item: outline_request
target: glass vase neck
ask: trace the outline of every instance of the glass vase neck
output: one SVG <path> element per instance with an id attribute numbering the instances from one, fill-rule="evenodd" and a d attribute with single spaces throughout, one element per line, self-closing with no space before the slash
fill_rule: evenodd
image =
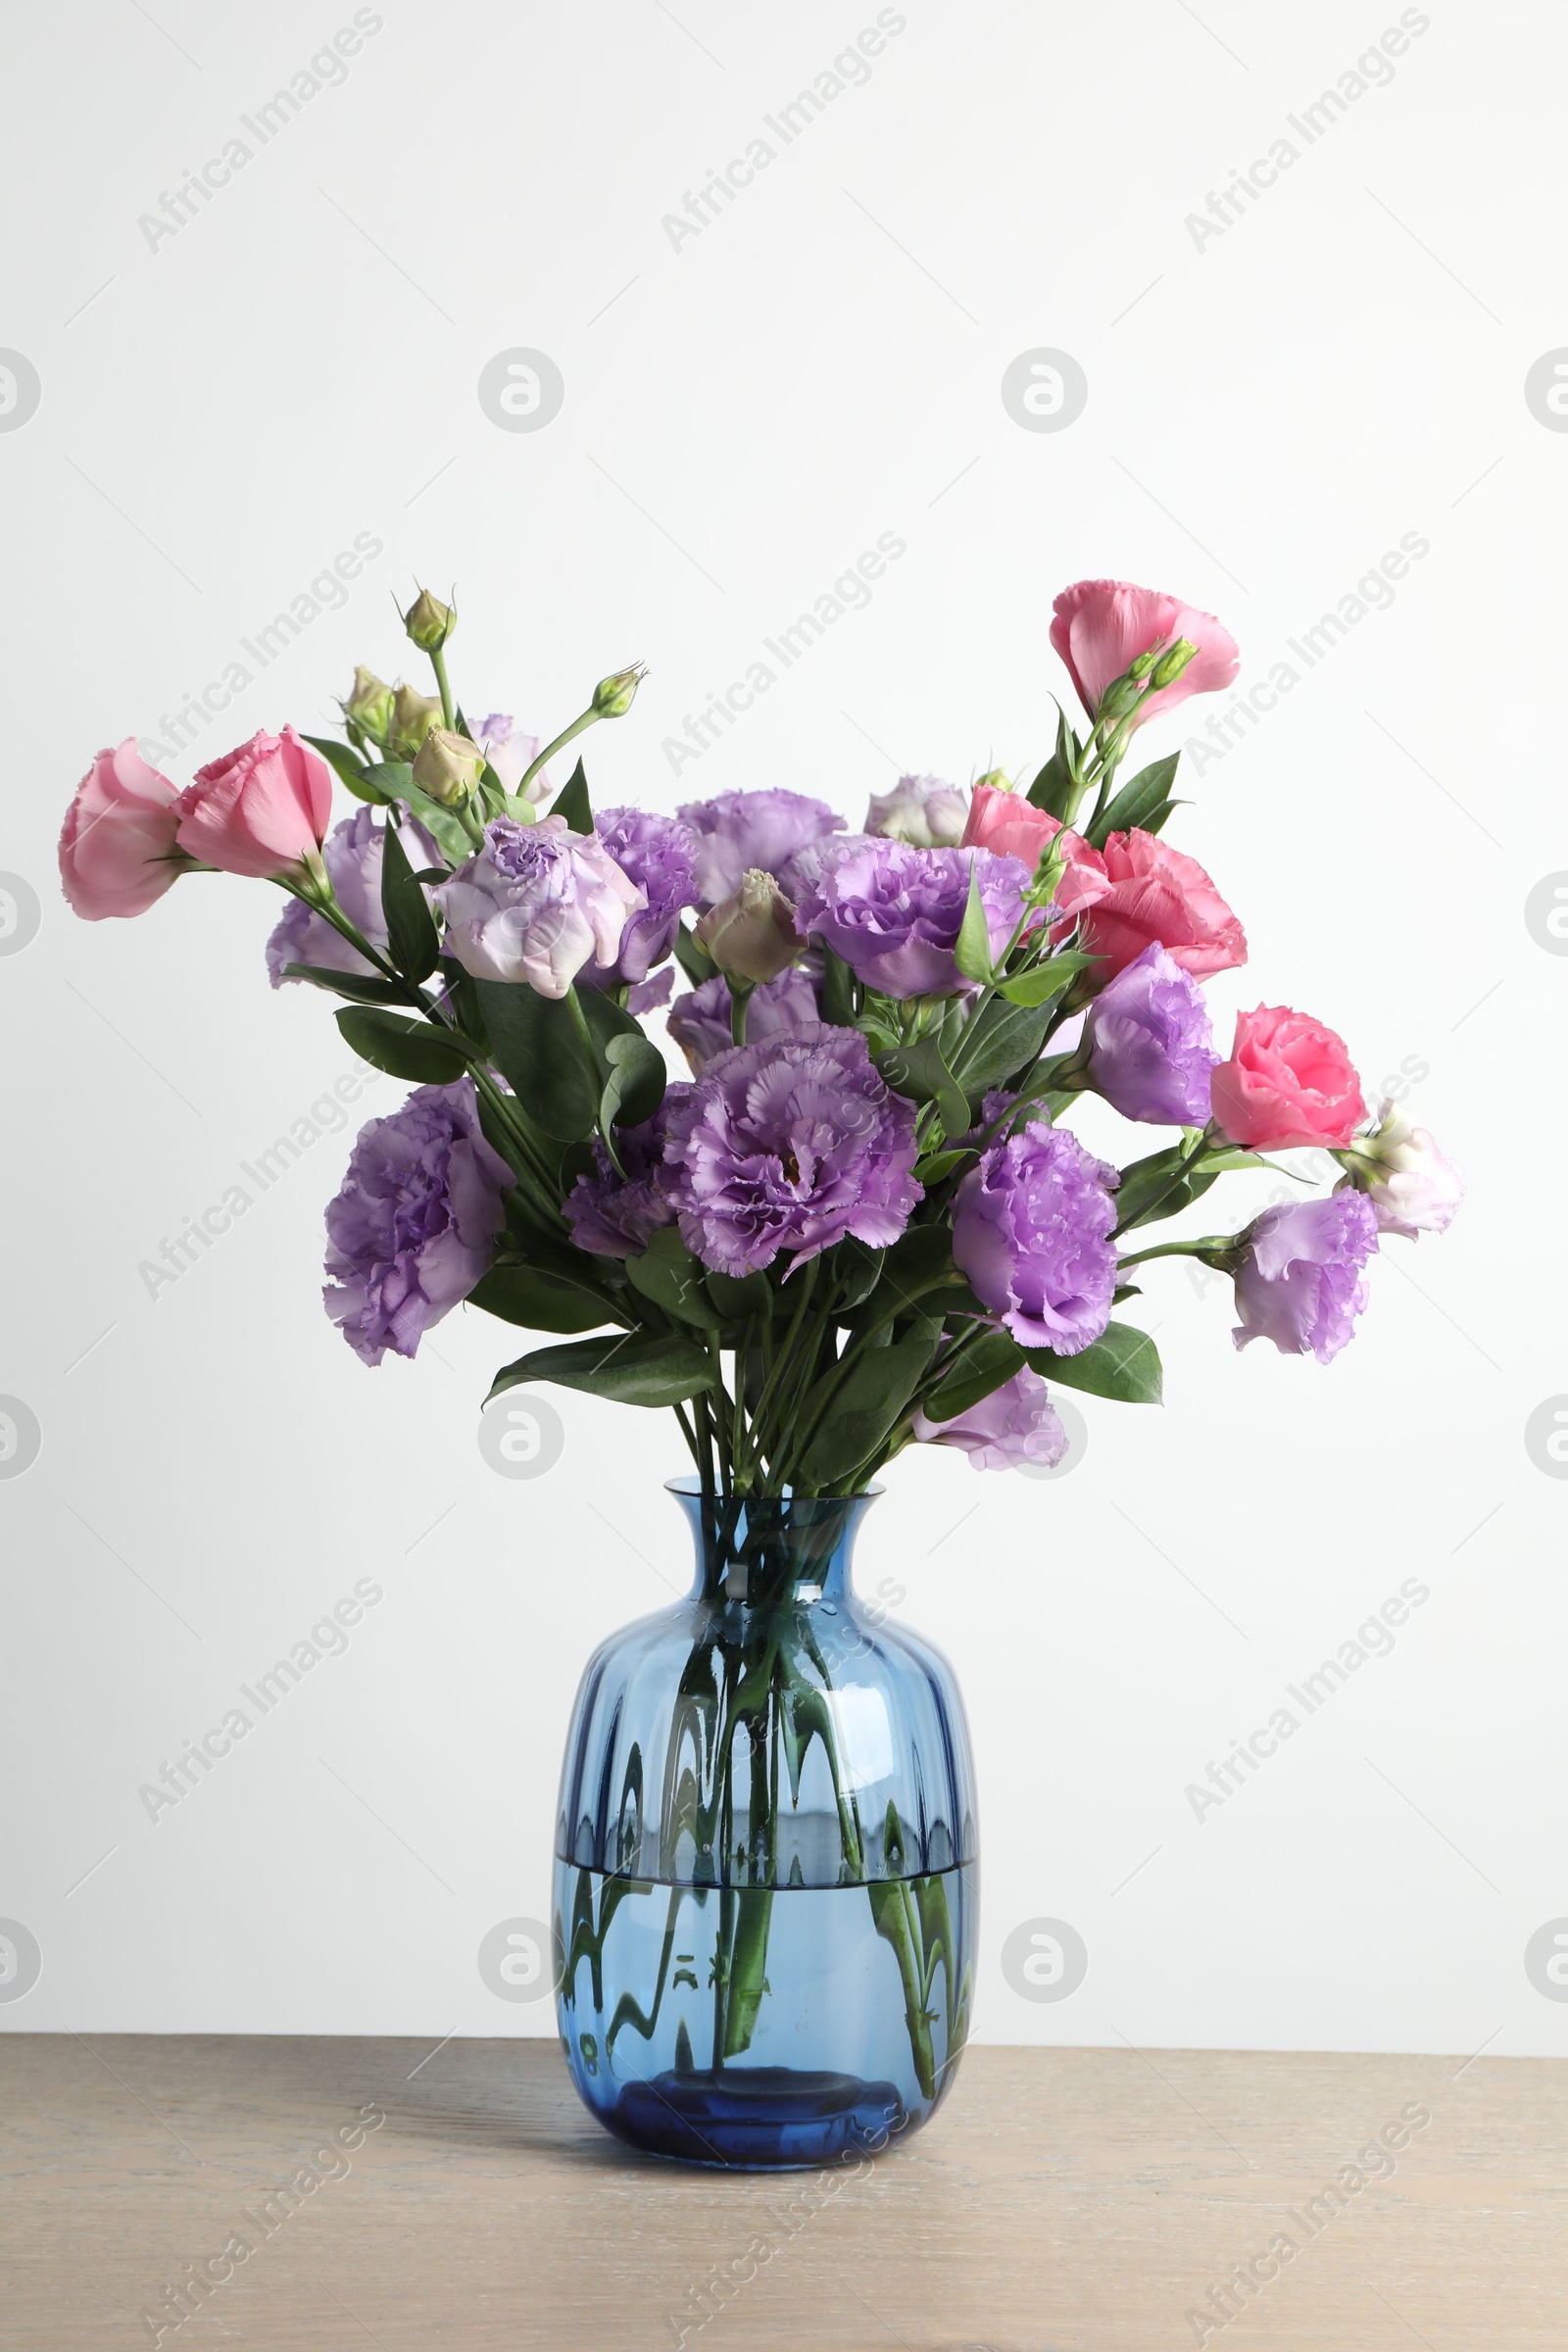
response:
<path id="1" fill-rule="evenodd" d="M 795 1495 L 727 1498 L 705 1494 L 695 1477 L 669 1481 L 666 1487 L 687 1519 L 696 1552 L 696 1578 L 691 1596 L 717 1605 L 735 1603 L 753 1607 L 839 1600 L 847 1592 L 854 1541 L 864 1515 L 882 1490 L 849 1497 Z"/>

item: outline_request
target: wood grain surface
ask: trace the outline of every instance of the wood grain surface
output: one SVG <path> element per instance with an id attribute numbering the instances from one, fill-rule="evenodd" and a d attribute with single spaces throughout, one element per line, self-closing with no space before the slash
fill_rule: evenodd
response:
<path id="1" fill-rule="evenodd" d="M 1568 2343 L 1568 2061 L 975 2047 L 934 2124 L 895 2149 L 824 2172 L 762 2177 L 689 2170 L 621 2150 L 580 2110 L 555 2044 L 541 2041 L 0 2035 L 0 2340 L 10 2352 L 127 2352 L 133 2346 L 382 2352 L 627 2352 L 764 2346 L 853 2352 L 1150 2352 L 1202 2342 L 1233 2352 L 1561 2352 Z M 220 2282 L 186 2291 L 187 2319 L 165 2296 L 208 2264 Z"/>

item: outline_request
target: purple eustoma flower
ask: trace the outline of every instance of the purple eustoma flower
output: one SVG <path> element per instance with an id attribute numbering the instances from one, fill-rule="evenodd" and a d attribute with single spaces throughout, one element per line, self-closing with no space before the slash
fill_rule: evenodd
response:
<path id="1" fill-rule="evenodd" d="M 936 1424 L 917 1408 L 912 1419 L 912 1434 L 916 1442 L 949 1446 L 964 1451 L 976 1471 L 1001 1470 L 1031 1466 L 1054 1468 L 1064 1456 L 1068 1444 L 1067 1434 L 1050 1401 L 1046 1379 L 1026 1366 L 1006 1383 L 955 1418 Z"/>
<path id="2" fill-rule="evenodd" d="M 677 819 L 630 807 L 615 807 L 595 814 L 595 833 L 612 860 L 632 884 L 643 891 L 646 907 L 628 914 L 613 962 L 585 965 L 580 975 L 583 984 L 602 989 L 625 983 L 638 984 L 671 952 L 682 908 L 697 904 L 696 863 L 699 843 L 689 827 Z"/>
<path id="3" fill-rule="evenodd" d="M 446 920 L 445 950 L 477 979 L 525 983 L 544 996 L 561 1000 L 585 963 L 611 964 L 616 956 L 626 920 L 646 905 L 644 893 L 627 878 L 596 836 L 575 835 L 561 816 L 549 816 L 528 827 L 503 816 L 486 825 L 482 848 L 433 893 Z"/>
<path id="4" fill-rule="evenodd" d="M 541 741 L 517 728 L 510 714 L 495 712 L 478 721 L 471 740 L 484 750 L 488 763 L 508 793 L 515 793 L 524 775 L 538 754 Z M 543 774 L 535 778 L 528 795 L 529 802 L 541 802 L 549 797 L 552 789 Z"/>
<path id="5" fill-rule="evenodd" d="M 917 1153 L 914 1105 L 890 1090 L 872 1065 L 861 1034 L 817 1021 L 712 1058 L 670 1114 L 664 1157 L 683 1240 L 711 1268 L 739 1277 L 768 1265 L 782 1251 L 791 1251 L 789 1273 L 850 1234 L 876 1249 L 899 1239 L 924 1191 L 911 1174 Z"/>
<path id="6" fill-rule="evenodd" d="M 1118 1172 L 1090 1154 L 1069 1132 L 1035 1121 L 1020 1134 L 990 1148 L 961 1183 L 954 1200 L 954 1258 L 982 1303 L 1027 1348 L 1047 1348 L 1063 1356 L 1078 1353 L 1101 1336 L 1108 1320 L 1116 1279 L 1113 1192 Z"/>
<path id="7" fill-rule="evenodd" d="M 412 1358 L 423 1334 L 470 1293 L 492 1262 L 496 1236 L 504 1223 L 503 1201 L 514 1181 L 510 1169 L 481 1134 L 472 1081 L 466 1077 L 449 1086 L 427 1086 L 415 1091 L 395 1114 L 367 1123 L 357 1138 L 342 1190 L 326 1208 L 328 1287 L 323 1292 L 326 1310 L 365 1364 L 377 1365 L 388 1349 Z"/>
<path id="8" fill-rule="evenodd" d="M 714 1055 L 733 1050 L 731 994 L 726 979 L 721 974 L 674 1000 L 667 1020 L 668 1032 L 683 1051 L 694 1073 L 700 1074 Z M 747 1044 L 754 1045 L 784 1030 L 820 1019 L 815 990 L 808 973 L 796 966 L 753 990 L 748 1000 L 746 1030 Z"/>
<path id="9" fill-rule="evenodd" d="M 699 838 L 697 880 L 701 906 L 705 910 L 736 892 L 746 871 L 754 869 L 771 874 L 792 897 L 788 870 L 793 858 L 808 846 L 844 828 L 844 821 L 823 801 L 780 788 L 724 793 L 709 801 L 681 806 L 678 814 Z"/>
<path id="10" fill-rule="evenodd" d="M 663 1157 L 669 1115 L 693 1088 L 683 1082 L 669 1086 L 658 1111 L 646 1122 L 616 1131 L 616 1147 L 625 1175 L 617 1175 L 602 1143 L 595 1142 L 596 1174 L 579 1178 L 562 1205 L 577 1247 L 587 1251 L 623 1258 L 643 1253 L 656 1230 L 674 1221 L 675 1207 L 666 1185 Z"/>
<path id="11" fill-rule="evenodd" d="M 1188 1126 L 1205 1126 L 1210 1114 L 1210 1075 L 1221 1059 L 1213 1048 L 1211 1026 L 1200 987 L 1156 942 L 1121 970 L 1090 1004 L 1085 1025 L 1089 1074 L 1097 1091 L 1129 1120 Z"/>
<path id="12" fill-rule="evenodd" d="M 1249 1250 L 1235 1270 L 1235 1296 L 1241 1322 L 1233 1335 L 1238 1349 L 1258 1338 L 1269 1338 L 1282 1353 L 1312 1353 L 1320 1363 L 1328 1363 L 1348 1343 L 1368 1298 L 1364 1267 L 1378 1248 L 1378 1220 L 1372 1204 L 1359 1193 L 1348 1192 L 1266 1209 L 1248 1231 Z"/>
<path id="13" fill-rule="evenodd" d="M 803 934 L 819 938 L 869 986 L 897 999 L 955 993 L 964 985 L 953 956 L 968 901 L 971 866 L 977 874 L 993 958 L 1004 953 L 1020 919 L 1030 873 L 1021 860 L 980 850 L 923 849 L 885 838 L 856 839 L 821 860 L 819 873 L 806 884 L 797 903 L 797 924 Z"/>
<path id="14" fill-rule="evenodd" d="M 367 805 L 333 828 L 322 847 L 323 861 L 340 907 L 369 944 L 384 953 L 387 947 L 387 932 L 381 906 L 382 827 Z M 285 985 L 284 965 L 291 962 L 370 978 L 379 977 L 374 967 L 322 916 L 293 898 L 266 943 L 266 958 L 272 987 Z M 406 819 L 401 827 L 402 845 L 415 871 L 445 863 L 431 836 L 417 823 Z"/>

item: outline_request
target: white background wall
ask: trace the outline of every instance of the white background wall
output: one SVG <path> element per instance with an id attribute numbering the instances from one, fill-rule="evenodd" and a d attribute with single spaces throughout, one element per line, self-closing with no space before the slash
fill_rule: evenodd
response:
<path id="1" fill-rule="evenodd" d="M 564 1457 L 533 1484 L 496 1477 L 476 1450 L 476 1405 L 511 1335 L 476 1314 L 453 1316 L 414 1364 L 364 1371 L 319 1311 L 320 1218 L 349 1138 L 323 1139 L 181 1281 L 150 1298 L 137 1267 L 350 1066 L 323 1001 L 265 985 L 266 888 L 195 879 L 135 925 L 76 923 L 57 896 L 53 843 L 69 791 L 100 743 L 149 736 L 362 532 L 383 546 L 362 579 L 169 765 L 178 777 L 264 724 L 321 728 L 360 659 L 391 674 L 401 658 L 392 596 L 459 583 L 459 689 L 552 733 L 604 670 L 642 656 L 653 670 L 632 716 L 587 747 L 600 801 L 787 783 L 860 809 L 904 766 L 958 777 L 1049 748 L 1052 593 L 1102 571 L 1176 589 L 1234 627 L 1249 688 L 1283 659 L 1301 679 L 1247 739 L 1193 773 L 1173 837 L 1202 858 L 1249 927 L 1251 966 L 1213 985 L 1214 1004 L 1294 1002 L 1344 1031 L 1372 1091 L 1391 1073 L 1469 1174 L 1470 1203 L 1448 1239 L 1385 1250 L 1360 1337 L 1333 1368 L 1232 1348 L 1227 1290 L 1154 1268 L 1146 1304 L 1168 1365 L 1162 1412 L 1084 1404 L 1089 1446 L 1067 1478 L 981 1478 L 941 1452 L 899 1463 L 861 1563 L 956 1660 L 978 1743 L 986 1853 L 980 2033 L 990 2039 L 1563 2052 L 1568 2014 L 1526 1976 L 1526 1940 L 1568 1909 L 1562 1469 L 1526 1451 L 1527 1417 L 1568 1387 L 1560 1182 L 1566 959 L 1524 903 L 1568 858 L 1559 754 L 1567 443 L 1526 406 L 1526 370 L 1568 338 L 1561 294 L 1561 11 L 1434 3 L 1394 72 L 1309 146 L 1287 125 L 1400 18 L 1392 1 L 905 5 L 883 55 L 703 233 L 674 245 L 662 221 L 877 18 L 875 6 L 608 0 L 590 9 L 382 1 L 359 56 L 174 236 L 137 225 L 354 16 L 346 0 L 279 0 L 267 11 L 93 1 L 9 19 L 4 343 L 39 371 L 38 413 L 1 440 L 7 752 L 0 859 L 42 903 L 37 936 L 0 961 L 8 1096 L 0 1388 L 38 1417 L 38 1460 L 1 1482 L 0 1911 L 38 1938 L 43 1975 L 0 2027 L 427 2033 L 549 2032 L 548 2006 L 504 2006 L 481 1983 L 475 1952 L 498 1920 L 546 1912 L 558 1760 L 576 1673 L 593 1642 L 686 1581 L 681 1530 L 658 1481 L 682 1465 L 672 1426 L 560 1393 Z M 180 1805 L 150 1822 L 136 1791 L 367 1574 L 385 1592 L 352 1636 Z M 851 613 L 678 781 L 660 745 L 885 531 L 908 551 Z M 1412 1575 L 1431 1596 L 1244 1789 L 1199 1819 L 1185 1791 Z M 546 430 L 500 431 L 475 396 L 485 363 L 518 345 L 555 359 L 566 400 Z M 1090 396 L 1068 430 L 1023 431 L 999 396 L 1007 364 L 1042 345 L 1079 361 Z M 1431 543 L 1396 592 L 1310 672 L 1285 649 L 1409 532 Z M 1004 1937 L 1038 1917 L 1073 1924 L 1091 1963 L 1070 2000 L 1030 2003 L 1003 1976 Z M 1186 219 L 1282 134 L 1302 152 L 1244 218 L 1199 244 Z M 1274 1182 L 1239 1179 L 1217 1219 L 1240 1224 Z"/>

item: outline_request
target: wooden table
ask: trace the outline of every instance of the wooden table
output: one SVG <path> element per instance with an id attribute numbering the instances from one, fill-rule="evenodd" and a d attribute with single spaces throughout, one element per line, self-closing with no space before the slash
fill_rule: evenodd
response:
<path id="1" fill-rule="evenodd" d="M 656 2347 L 799 2347 L 820 2352 L 1146 2352 L 1197 2343 L 1326 2352 L 1558 2352 L 1568 2343 L 1568 2061 L 973 2048 L 940 2117 L 898 2150 L 820 2174 L 757 2177 L 689 2170 L 624 2152 L 580 2111 L 554 2043 L 19 2034 L 0 2035 L 0 2340 L 10 2352 L 125 2352 L 143 2345 L 289 2351 L 639 2352 Z M 209 2273 L 183 2323 L 165 2293 L 192 2277 Z"/>

